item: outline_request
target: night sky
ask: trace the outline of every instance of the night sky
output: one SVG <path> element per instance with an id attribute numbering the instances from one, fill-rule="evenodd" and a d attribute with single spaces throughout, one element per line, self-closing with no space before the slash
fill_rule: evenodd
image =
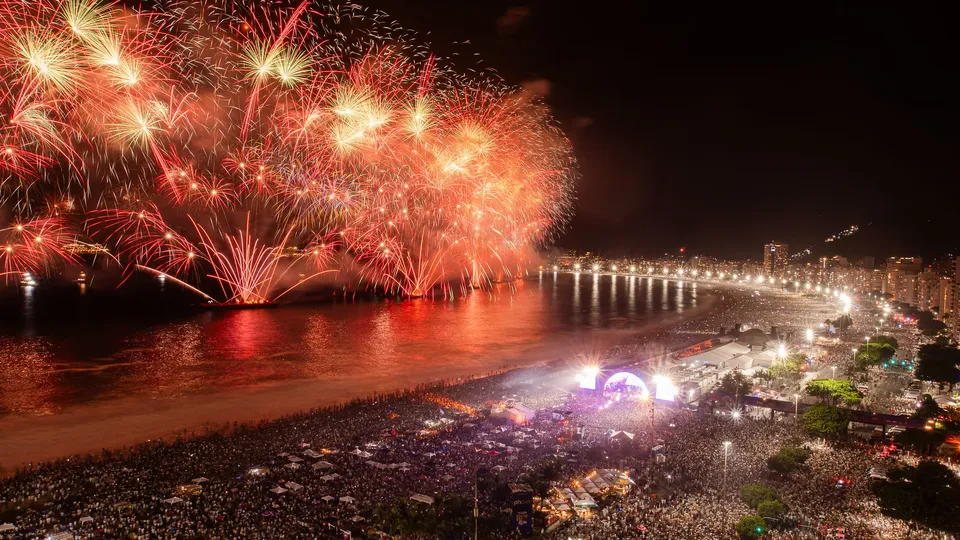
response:
<path id="1" fill-rule="evenodd" d="M 524 1 L 440 2 L 433 0 L 368 0 L 367 5 L 385 10 L 403 26 L 417 30 L 440 54 L 458 51 L 464 66 L 472 66 L 477 52 L 508 81 L 541 93 L 572 140 L 581 169 L 576 216 L 556 244 L 561 247 L 618 255 L 656 255 L 677 250 L 726 257 L 761 257 L 761 244 L 774 239 L 799 247 L 813 244 L 822 253 L 928 256 L 959 249 L 958 119 L 957 46 L 950 36 L 951 14 L 927 5 L 853 7 L 844 2 L 765 3 L 586 2 Z M 845 242 L 823 245 L 824 237 L 855 223 L 864 231 Z"/>

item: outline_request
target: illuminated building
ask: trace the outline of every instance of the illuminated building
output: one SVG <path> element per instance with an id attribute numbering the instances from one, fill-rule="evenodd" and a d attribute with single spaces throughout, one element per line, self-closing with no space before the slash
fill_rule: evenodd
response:
<path id="1" fill-rule="evenodd" d="M 777 273 L 783 273 L 787 268 L 789 257 L 789 252 L 787 244 L 772 242 L 764 245 L 763 269 L 766 274 L 771 275 Z"/>

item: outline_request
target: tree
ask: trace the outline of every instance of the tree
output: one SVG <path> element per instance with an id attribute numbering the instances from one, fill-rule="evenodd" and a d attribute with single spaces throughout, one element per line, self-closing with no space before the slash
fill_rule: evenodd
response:
<path id="1" fill-rule="evenodd" d="M 896 349 L 888 343 L 881 343 L 872 342 L 864 344 L 857 350 L 855 369 L 861 371 L 865 370 L 868 366 L 877 366 L 888 361 L 894 356 Z"/>
<path id="2" fill-rule="evenodd" d="M 749 379 L 738 370 L 735 370 L 723 376 L 720 383 L 720 390 L 725 393 L 731 395 L 742 396 L 748 393 L 751 387 Z"/>
<path id="3" fill-rule="evenodd" d="M 768 458 L 767 464 L 770 469 L 783 474 L 787 474 L 799 467 L 808 460 L 810 456 L 810 452 L 802 447 L 788 446 L 780 449 L 778 453 Z"/>
<path id="4" fill-rule="evenodd" d="M 932 320 L 929 324 L 925 325 L 921 330 L 922 334 L 929 337 L 936 336 L 947 328 L 946 324 L 942 321 L 936 320 Z"/>
<path id="5" fill-rule="evenodd" d="M 816 404 L 808 408 L 808 409 L 802 416 L 805 429 L 813 435 L 828 438 L 836 438 L 846 434 L 850 417 L 850 412 L 835 406 L 827 404 Z"/>
<path id="6" fill-rule="evenodd" d="M 759 516 L 765 519 L 771 519 L 779 520 L 786 512 L 786 508 L 781 501 L 766 501 L 758 504 L 757 512 Z"/>
<path id="7" fill-rule="evenodd" d="M 857 405 L 862 402 L 863 396 L 850 380 L 822 379 L 817 379 L 807 383 L 806 390 L 807 394 L 829 402 L 834 405 L 840 404 L 850 406 Z"/>
<path id="8" fill-rule="evenodd" d="M 849 315 L 845 314 L 839 317 L 835 320 L 826 322 L 830 325 L 833 326 L 841 331 L 844 331 L 853 326 L 852 318 Z"/>
<path id="9" fill-rule="evenodd" d="M 754 378 L 764 381 L 769 382 L 775 379 L 775 376 L 768 370 L 761 369 L 754 372 Z"/>
<path id="10" fill-rule="evenodd" d="M 798 464 L 793 460 L 788 457 L 778 453 L 768 458 L 767 463 L 768 468 L 782 474 L 788 474 L 797 468 Z"/>
<path id="11" fill-rule="evenodd" d="M 942 386 L 949 383 L 952 392 L 953 387 L 960 379 L 960 349 L 934 344 L 922 345 L 917 353 L 918 361 L 915 375 L 918 379 L 936 382 Z"/>
<path id="12" fill-rule="evenodd" d="M 760 503 L 772 500 L 778 500 L 778 496 L 773 489 L 763 484 L 755 483 L 741 485 L 740 492 L 740 496 L 742 501 L 752 508 L 756 509 Z"/>
<path id="13" fill-rule="evenodd" d="M 807 366 L 808 358 L 804 353 L 799 351 L 795 351 L 784 358 L 775 360 L 768 371 L 776 378 L 794 382 L 799 380 L 803 370 Z"/>
<path id="14" fill-rule="evenodd" d="M 929 430 L 914 428 L 909 428 L 895 436 L 896 442 L 906 447 L 911 447 L 914 451 L 923 455 L 929 455 L 936 452 L 946 439 L 946 431 L 938 429 Z"/>
<path id="15" fill-rule="evenodd" d="M 924 394 L 918 408 L 917 409 L 912 416 L 916 418 L 928 419 L 938 417 L 943 411 L 939 405 L 930 394 Z"/>
<path id="16" fill-rule="evenodd" d="M 960 521 L 956 518 L 960 510 L 960 489 L 957 478 L 949 468 L 935 461 L 923 461 L 915 467 L 906 467 L 894 469 L 887 473 L 888 480 L 875 483 L 871 488 L 883 513 L 902 520 L 913 520 L 928 526 L 952 533 L 960 533 Z"/>
<path id="17" fill-rule="evenodd" d="M 881 345 L 889 345 L 895 350 L 899 349 L 899 345 L 896 339 L 891 336 L 882 335 L 878 336 L 870 337 L 870 343 L 873 343 Z"/>
<path id="18" fill-rule="evenodd" d="M 763 518 L 757 515 L 748 515 L 741 518 L 736 526 L 736 530 L 740 539 L 746 540 L 755 540 L 760 538 L 767 529 L 767 523 Z"/>

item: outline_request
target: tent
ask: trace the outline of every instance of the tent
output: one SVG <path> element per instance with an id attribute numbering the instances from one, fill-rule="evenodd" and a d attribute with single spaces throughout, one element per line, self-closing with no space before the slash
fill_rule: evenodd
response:
<path id="1" fill-rule="evenodd" d="M 315 451 L 311 449 L 305 450 L 302 454 L 308 457 L 316 459 L 317 458 L 321 457 L 321 454 L 320 454 Z"/>
<path id="2" fill-rule="evenodd" d="M 74 540 L 75 537 L 71 533 L 67 532 L 61 532 L 46 536 L 44 540 Z"/>
<path id="3" fill-rule="evenodd" d="M 334 496 L 326 495 L 322 497 L 321 496 L 321 500 L 328 502 L 335 500 Z"/>
<path id="4" fill-rule="evenodd" d="M 442 480 L 447 481 L 453 480 L 455 478 L 451 475 L 448 474 L 441 477 Z"/>
<path id="5" fill-rule="evenodd" d="M 495 472 L 499 472 L 503 471 L 507 469 L 505 466 L 498 465 L 493 467 L 492 468 L 491 470 Z"/>
<path id="6" fill-rule="evenodd" d="M 289 461 L 295 463 L 303 462 L 304 460 L 301 458 L 297 456 L 293 455 L 289 455 L 288 458 Z"/>
<path id="7" fill-rule="evenodd" d="M 369 458 L 373 456 L 374 455 L 370 453 L 359 449 L 355 449 L 349 452 L 349 453 L 356 456 L 361 457 L 365 459 Z"/>
<path id="8" fill-rule="evenodd" d="M 352 521 L 356 523 L 361 521 L 365 521 L 365 518 L 359 515 L 356 515 L 349 519 Z"/>
<path id="9" fill-rule="evenodd" d="M 287 482 L 286 485 L 289 490 L 296 492 L 302 490 L 304 486 L 294 482 Z"/>
<path id="10" fill-rule="evenodd" d="M 208 482 L 209 480 L 208 478 L 204 477 L 200 477 L 192 480 L 190 481 L 195 484 L 200 484 L 204 482 Z"/>
<path id="11" fill-rule="evenodd" d="M 411 500 L 423 503 L 429 505 L 434 505 L 435 499 L 426 495 L 420 494 L 415 494 L 410 497 Z"/>
<path id="12" fill-rule="evenodd" d="M 329 469 L 334 467 L 335 466 L 331 463 L 327 461 L 320 461 L 312 465 L 313 470 L 314 469 Z"/>
<path id="13" fill-rule="evenodd" d="M 301 467 L 300 463 L 291 462 L 284 465 L 285 468 L 293 469 L 297 469 Z"/>
<path id="14" fill-rule="evenodd" d="M 9 532 L 14 531 L 17 529 L 16 528 L 13 524 L 9 523 L 2 523 L 4 524 L 0 524 L 0 532 Z"/>
<path id="15" fill-rule="evenodd" d="M 339 498 L 339 502 L 344 502 L 350 504 L 356 503 L 356 499 L 350 496 L 344 496 Z"/>
<path id="16" fill-rule="evenodd" d="M 184 500 L 178 497 L 173 497 L 162 501 L 168 504 L 176 504 L 182 502 Z"/>
<path id="17" fill-rule="evenodd" d="M 79 523 L 83 524 L 86 523 L 93 523 L 93 518 L 89 516 L 85 516 L 80 518 Z"/>
<path id="18" fill-rule="evenodd" d="M 278 486 L 270 490 L 271 492 L 279 495 L 280 494 L 287 492 L 288 490 L 282 487 Z"/>

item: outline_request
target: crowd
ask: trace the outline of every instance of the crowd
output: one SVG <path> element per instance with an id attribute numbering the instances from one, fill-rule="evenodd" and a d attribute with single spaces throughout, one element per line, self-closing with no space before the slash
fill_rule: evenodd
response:
<path id="1" fill-rule="evenodd" d="M 770 532 L 773 538 L 843 537 L 848 538 L 944 538 L 939 534 L 882 517 L 867 490 L 867 471 L 885 460 L 861 446 L 811 444 L 791 417 L 733 416 L 658 405 L 629 396 L 573 393 L 568 371 L 554 365 L 510 371 L 486 377 L 366 399 L 251 425 L 232 425 L 211 433 L 27 466 L 0 482 L 0 525 L 0 538 L 34 538 L 63 533 L 78 538 L 342 538 L 347 531 L 357 538 L 391 530 L 397 504 L 419 504 L 437 515 L 458 504 L 462 511 L 433 537 L 464 535 L 472 529 L 473 486 L 482 483 L 478 505 L 485 538 L 507 537 L 503 509 L 511 506 L 498 487 L 545 478 L 540 472 L 553 467 L 551 485 L 559 488 L 599 467 L 629 471 L 635 487 L 624 496 L 601 497 L 589 521 L 575 516 L 559 524 L 556 537 L 699 539 L 733 538 L 737 519 L 752 512 L 736 495 L 741 484 L 762 481 L 775 489 L 788 509 L 789 529 Z M 757 326 L 774 321 L 757 308 L 778 306 L 777 320 L 789 319 L 798 330 L 818 315 L 817 308 L 796 298 L 771 300 L 761 295 L 732 300 L 727 314 L 686 321 L 670 340 L 732 325 L 733 318 L 750 315 Z M 785 445 L 804 443 L 813 453 L 802 475 L 776 476 L 767 470 L 766 459 Z M 520 426 L 489 416 L 491 409 L 513 401 L 538 410 L 535 420 Z M 618 353 L 626 357 L 652 346 L 643 343 L 623 347 Z M 650 447 L 663 445 L 665 460 L 651 459 Z M 630 437 L 611 437 L 612 433 L 625 431 Z"/>

